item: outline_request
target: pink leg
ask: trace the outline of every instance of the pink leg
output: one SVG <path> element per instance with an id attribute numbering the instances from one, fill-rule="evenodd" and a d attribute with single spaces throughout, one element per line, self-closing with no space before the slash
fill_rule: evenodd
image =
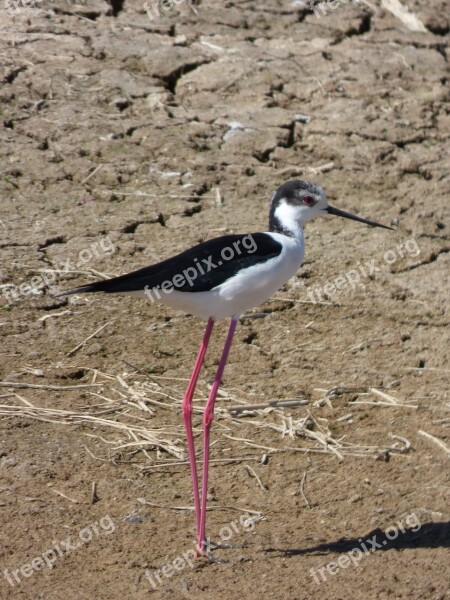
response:
<path id="1" fill-rule="evenodd" d="M 238 317 L 233 317 L 230 324 L 226 340 L 218 368 L 205 408 L 203 420 L 204 430 L 204 451 L 202 481 L 201 505 L 200 520 L 200 527 L 198 533 L 198 545 L 197 554 L 204 555 L 206 514 L 209 459 L 210 430 L 214 417 L 214 407 L 217 394 L 228 357 L 229 352 L 238 321 Z"/>
<path id="2" fill-rule="evenodd" d="M 192 427 L 192 421 L 193 405 L 192 400 L 196 385 L 212 332 L 214 324 L 214 320 L 210 318 L 207 323 L 203 339 L 195 364 L 182 404 L 182 410 L 186 433 L 188 451 L 193 487 L 195 513 L 197 533 L 199 533 L 200 521 L 200 506 L 198 481 L 194 442 Z"/>

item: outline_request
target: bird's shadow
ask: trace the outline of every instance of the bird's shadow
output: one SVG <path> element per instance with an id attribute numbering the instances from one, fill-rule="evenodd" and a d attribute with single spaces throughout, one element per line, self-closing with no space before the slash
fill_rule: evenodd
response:
<path id="1" fill-rule="evenodd" d="M 369 549 L 373 549 L 386 551 L 395 549 L 400 550 L 408 548 L 450 548 L 450 521 L 445 522 L 435 522 L 420 524 L 420 528 L 415 527 L 406 528 L 402 531 L 393 527 L 385 530 L 378 528 L 356 538 L 342 538 L 336 541 L 319 544 L 315 546 L 303 548 L 266 548 L 262 551 L 268 553 L 275 553 L 273 557 L 283 556 L 288 557 L 311 554 L 320 555 L 331 553 L 347 553 L 357 548 L 364 549 L 363 543 Z M 375 541 L 379 546 L 372 546 Z"/>

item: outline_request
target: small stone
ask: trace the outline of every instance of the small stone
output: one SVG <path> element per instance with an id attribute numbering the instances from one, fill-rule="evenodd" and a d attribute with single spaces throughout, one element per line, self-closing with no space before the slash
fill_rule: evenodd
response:
<path id="1" fill-rule="evenodd" d="M 349 503 L 353 503 L 358 502 L 362 500 L 362 498 L 361 494 L 356 494 L 351 497 L 350 497 L 348 501 Z"/>

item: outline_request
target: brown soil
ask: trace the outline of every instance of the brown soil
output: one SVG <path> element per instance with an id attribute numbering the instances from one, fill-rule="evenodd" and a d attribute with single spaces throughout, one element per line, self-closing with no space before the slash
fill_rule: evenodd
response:
<path id="1" fill-rule="evenodd" d="M 203 2 L 194 9 L 182 4 L 150 21 L 141 1 L 43 1 L 11 14 L 0 5 L 0 114 L 1 380 L 16 384 L 2 387 L 0 457 L 1 597 L 54 600 L 174 598 L 437 599 L 449 598 L 449 347 L 448 343 L 449 223 L 448 7 L 444 1 L 402 1 L 425 25 L 426 32 L 413 32 L 377 2 L 346 2 L 318 18 L 300 2 Z M 55 298 L 54 291 L 144 266 L 220 233 L 265 230 L 270 191 L 294 175 L 321 183 L 336 206 L 397 227 L 392 233 L 331 217 L 313 221 L 306 229 L 306 259 L 301 271 L 275 298 L 241 321 L 224 378 L 218 416 L 214 424 L 208 531 L 214 542 L 229 538 L 234 548 L 214 550 L 222 562 L 186 564 L 192 545 L 193 512 L 172 508 L 192 505 L 190 477 L 185 457 L 180 401 L 204 328 L 198 320 L 138 299 L 106 296 Z M 224 321 L 217 326 L 197 394 L 196 431 L 201 442 L 201 409 L 227 329 Z M 232 416 L 229 405 L 300 399 L 305 404 Z M 339 275 L 359 269 L 360 283 L 337 292 L 329 285 L 318 304 L 310 289 L 343 282 Z M 139 426 L 138 434 L 112 428 L 111 422 Z M 101 386 L 63 390 L 44 388 L 91 383 Z M 142 447 L 144 429 L 158 437 Z M 259 511 L 252 522 L 237 508 Z M 104 328 L 75 351 L 71 350 L 105 324 Z M 43 389 L 16 386 L 21 383 L 42 385 Z M 89 414 L 110 422 L 87 421 Z M 443 447 L 419 431 L 441 440 Z"/>

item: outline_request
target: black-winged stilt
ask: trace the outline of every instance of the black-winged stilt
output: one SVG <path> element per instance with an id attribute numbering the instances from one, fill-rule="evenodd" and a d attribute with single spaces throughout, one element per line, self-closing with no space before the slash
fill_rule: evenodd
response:
<path id="1" fill-rule="evenodd" d="M 98 292 L 130 294 L 157 300 L 206 320 L 207 324 L 203 339 L 183 401 L 182 406 L 192 479 L 199 555 L 205 554 L 205 530 L 211 424 L 213 420 L 215 401 L 239 317 L 245 311 L 266 301 L 292 277 L 302 264 L 304 253 L 303 223 L 324 214 L 332 214 L 386 229 L 392 228 L 352 215 L 328 205 L 325 194 L 320 186 L 300 180 L 290 180 L 272 194 L 269 217 L 269 232 L 261 233 L 227 235 L 204 242 L 164 261 L 112 279 L 96 282 L 63 292 L 59 295 Z M 229 329 L 215 378 L 204 410 L 203 423 L 204 428 L 202 486 L 199 494 L 197 468 L 192 427 L 193 396 L 215 320 L 231 317 Z"/>

